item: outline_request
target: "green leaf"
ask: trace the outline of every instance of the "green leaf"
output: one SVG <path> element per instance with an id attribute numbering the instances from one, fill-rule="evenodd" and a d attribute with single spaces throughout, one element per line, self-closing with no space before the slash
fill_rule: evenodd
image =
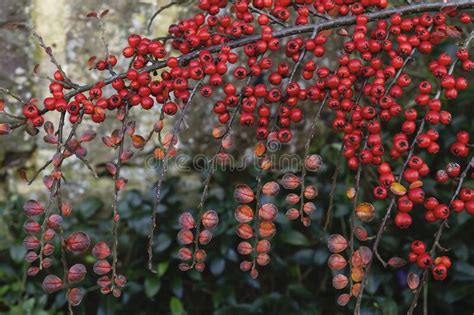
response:
<path id="1" fill-rule="evenodd" d="M 22 262 L 25 254 L 26 254 L 26 249 L 21 245 L 14 245 L 10 248 L 9 253 L 10 251 L 10 256 L 12 259 L 14 261 L 18 263 Z"/>
<path id="2" fill-rule="evenodd" d="M 103 203 L 99 198 L 95 197 L 88 197 L 79 203 L 77 207 L 77 211 L 80 213 L 82 218 L 87 219 L 91 217 L 103 207 Z"/>
<path id="3" fill-rule="evenodd" d="M 169 261 L 165 261 L 167 262 L 162 262 L 158 264 L 158 275 L 159 277 L 163 276 L 166 272 L 167 270 L 169 265 Z"/>
<path id="4" fill-rule="evenodd" d="M 157 294 L 160 289 L 161 285 L 161 282 L 158 277 L 154 276 L 152 277 L 148 277 L 145 281 L 145 285 L 144 283 L 145 288 L 145 292 L 148 298 L 152 298 Z"/>
<path id="5" fill-rule="evenodd" d="M 171 314 L 174 315 L 185 315 L 186 313 L 183 306 L 181 302 L 178 298 L 174 297 L 170 299 L 170 306 Z"/>
<path id="6" fill-rule="evenodd" d="M 284 242 L 291 245 L 300 246 L 305 246 L 309 245 L 309 242 L 305 235 L 300 232 L 293 230 L 289 230 L 282 233 L 281 237 L 283 241 Z"/>
<path id="7" fill-rule="evenodd" d="M 210 270 L 212 274 L 216 276 L 221 274 L 224 271 L 225 267 L 225 260 L 221 258 L 220 258 L 212 261 L 210 265 Z"/>

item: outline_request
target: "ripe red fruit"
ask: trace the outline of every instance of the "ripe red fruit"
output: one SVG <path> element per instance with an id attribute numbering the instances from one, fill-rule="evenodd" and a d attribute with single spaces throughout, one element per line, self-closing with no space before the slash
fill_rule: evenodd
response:
<path id="1" fill-rule="evenodd" d="M 434 266 L 434 267 L 431 271 L 434 279 L 437 280 L 444 280 L 447 276 L 447 269 L 445 265 L 441 264 L 438 264 Z"/>
<path id="2" fill-rule="evenodd" d="M 423 253 L 419 255 L 417 259 L 417 265 L 421 268 L 425 269 L 430 267 L 432 265 L 433 261 L 433 260 L 429 253 Z"/>
<path id="3" fill-rule="evenodd" d="M 426 248 L 425 244 L 421 241 L 420 240 L 416 240 L 412 242 L 410 247 L 413 252 L 418 255 L 425 253 L 426 249 Z"/>
<path id="4" fill-rule="evenodd" d="M 405 229 L 411 226 L 412 222 L 412 220 L 411 216 L 407 213 L 400 212 L 396 214 L 395 218 L 395 222 L 396 226 L 402 229 Z"/>

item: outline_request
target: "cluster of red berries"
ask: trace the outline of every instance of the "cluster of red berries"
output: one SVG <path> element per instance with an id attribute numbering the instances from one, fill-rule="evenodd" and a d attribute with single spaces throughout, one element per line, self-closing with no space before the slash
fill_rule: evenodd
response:
<path id="1" fill-rule="evenodd" d="M 463 158 L 468 156 L 470 152 L 469 145 L 469 133 L 465 131 L 458 131 L 456 135 L 456 142 L 451 145 L 450 150 L 453 155 L 458 157 L 462 157 Z"/>
<path id="2" fill-rule="evenodd" d="M 447 272 L 452 264 L 450 258 L 446 256 L 435 257 L 434 261 L 429 252 L 426 252 L 426 247 L 424 243 L 419 240 L 415 240 L 410 244 L 411 251 L 408 255 L 409 262 L 416 263 L 420 268 L 425 269 L 431 268 L 432 277 L 436 280 L 444 280 L 447 276 Z"/>

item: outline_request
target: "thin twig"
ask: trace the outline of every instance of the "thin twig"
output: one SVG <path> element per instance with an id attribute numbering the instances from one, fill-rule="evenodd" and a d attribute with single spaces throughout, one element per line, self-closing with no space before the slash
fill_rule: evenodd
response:
<path id="1" fill-rule="evenodd" d="M 162 6 L 153 14 L 148 23 L 147 28 L 148 33 L 150 33 L 151 26 L 154 20 L 160 13 L 169 8 L 173 6 L 181 4 L 184 1 L 171 1 L 171 2 L 167 4 Z"/>
<path id="2" fill-rule="evenodd" d="M 116 171 L 114 177 L 114 193 L 113 197 L 112 206 L 113 213 L 112 220 L 113 224 L 112 229 L 112 275 L 111 279 L 112 283 L 112 291 L 115 286 L 115 280 L 117 276 L 118 249 L 118 226 L 120 218 L 118 207 L 118 196 L 120 191 L 122 187 L 117 187 L 117 182 L 120 178 L 120 173 L 122 166 L 122 154 L 124 149 L 127 124 L 127 119 L 130 111 L 130 107 L 127 103 L 124 109 L 125 111 L 122 122 L 120 133 L 120 143 L 118 148 L 116 164 Z"/>
<path id="3" fill-rule="evenodd" d="M 304 162 L 309 154 L 311 144 L 316 134 L 316 127 L 320 119 L 322 111 L 324 108 L 329 97 L 329 93 L 327 93 L 313 119 L 310 128 L 309 132 L 309 136 L 306 141 L 304 148 L 305 150 L 303 160 L 302 172 L 301 177 L 301 181 L 300 204 L 300 219 L 303 223 L 305 214 L 304 209 L 304 202 L 305 180 L 307 172 Z"/>
<path id="4" fill-rule="evenodd" d="M 168 148 L 165 149 L 163 161 L 160 173 L 158 177 L 158 181 L 155 190 L 155 196 L 154 205 L 152 211 L 149 234 L 148 235 L 149 242 L 148 243 L 148 267 L 150 271 L 156 273 L 156 272 L 153 268 L 153 255 L 154 233 L 156 226 L 156 213 L 161 201 L 161 189 L 165 176 L 167 172 L 167 165 L 170 157 L 169 154 L 170 148 L 172 147 L 175 140 L 178 136 L 179 131 L 184 120 L 188 109 L 201 84 L 203 80 L 202 78 L 199 82 L 197 82 L 181 112 L 171 134 L 172 138 Z"/>

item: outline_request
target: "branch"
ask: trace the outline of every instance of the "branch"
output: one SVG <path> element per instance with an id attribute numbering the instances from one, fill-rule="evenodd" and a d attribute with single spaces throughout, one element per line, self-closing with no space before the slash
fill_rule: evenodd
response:
<path id="1" fill-rule="evenodd" d="M 388 9 L 381 10 L 376 12 L 366 14 L 368 21 L 373 21 L 387 18 L 396 13 L 404 16 L 417 13 L 430 12 L 435 12 L 441 10 L 442 8 L 455 6 L 459 9 L 468 9 L 474 7 L 474 0 L 464 0 L 455 3 L 443 2 L 422 3 L 409 5 Z M 353 25 L 356 23 L 356 17 L 351 16 L 337 18 L 327 21 L 304 25 L 300 25 L 283 28 L 273 33 L 273 37 L 280 38 L 312 32 L 317 28 L 318 31 Z M 250 43 L 258 41 L 262 36 L 258 34 L 256 35 L 246 36 L 239 39 L 226 42 L 225 45 L 234 48 L 242 47 Z M 223 45 L 214 45 L 214 46 L 203 48 L 181 56 L 177 59 L 182 63 L 189 61 L 198 57 L 201 50 L 207 50 L 211 52 L 217 52 L 221 50 Z M 163 60 L 152 65 L 143 68 L 140 72 L 151 72 L 166 67 L 167 60 Z M 77 94 L 91 89 L 97 82 L 79 87 L 75 90 L 65 95 L 66 100 Z M 112 83 L 116 78 L 120 77 L 124 78 L 127 74 L 124 72 L 100 81 L 107 85 Z"/>

